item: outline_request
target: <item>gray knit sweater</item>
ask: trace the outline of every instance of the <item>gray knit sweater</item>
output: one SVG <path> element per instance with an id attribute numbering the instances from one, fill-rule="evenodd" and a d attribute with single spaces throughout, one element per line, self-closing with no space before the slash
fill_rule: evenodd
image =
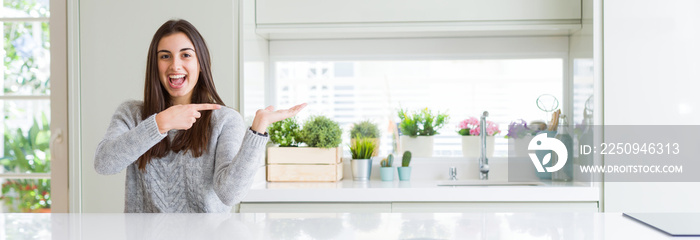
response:
<path id="1" fill-rule="evenodd" d="M 155 158 L 147 165 L 145 173 L 139 170 L 136 160 L 144 153 L 167 136 L 173 138 L 178 130 L 172 130 L 165 134 L 159 133 L 154 114 L 142 120 L 141 111 L 142 101 L 129 101 L 120 105 L 113 116 L 104 138 L 98 145 L 95 155 L 95 170 L 101 174 L 115 174 L 126 168 L 126 187 L 125 212 L 230 212 L 233 204 L 239 202 L 247 193 L 253 181 L 253 177 L 258 168 L 264 165 L 263 156 L 268 137 L 257 135 L 247 128 L 240 114 L 231 108 L 224 107 L 214 111 L 211 120 L 212 132 L 207 151 L 201 156 L 195 159 L 189 151 L 185 154 L 171 152 L 163 158 Z"/>

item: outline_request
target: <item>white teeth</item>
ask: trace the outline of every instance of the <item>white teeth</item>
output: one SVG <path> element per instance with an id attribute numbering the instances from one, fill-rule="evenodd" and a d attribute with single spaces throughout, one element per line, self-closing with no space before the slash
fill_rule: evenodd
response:
<path id="1" fill-rule="evenodd" d="M 170 78 L 182 78 L 186 76 L 183 74 L 179 75 L 169 75 Z"/>

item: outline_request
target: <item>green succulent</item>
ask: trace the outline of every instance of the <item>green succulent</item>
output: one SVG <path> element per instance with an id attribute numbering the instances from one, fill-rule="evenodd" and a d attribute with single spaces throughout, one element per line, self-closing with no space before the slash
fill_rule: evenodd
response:
<path id="1" fill-rule="evenodd" d="M 350 150 L 352 155 L 352 159 L 370 159 L 375 151 L 375 147 L 374 142 L 371 138 L 362 137 L 358 135 L 358 136 L 355 137 L 356 141 L 353 147 L 350 144 Z"/>
<path id="2" fill-rule="evenodd" d="M 359 135 L 363 137 L 372 138 L 379 138 L 380 136 L 380 132 L 378 126 L 372 122 L 368 120 L 365 120 L 358 123 L 354 123 L 350 133 L 352 137 Z"/>
<path id="3" fill-rule="evenodd" d="M 380 163 L 382 168 L 383 167 L 391 167 L 393 166 L 393 162 L 394 158 L 393 154 L 389 154 L 389 156 L 385 159 L 383 159 Z"/>
<path id="4" fill-rule="evenodd" d="M 274 143 L 279 144 L 280 148 L 281 147 L 297 146 L 300 141 L 300 135 L 301 129 L 295 117 L 289 118 L 271 124 L 268 128 L 268 132 L 270 136 L 270 140 Z"/>
<path id="5" fill-rule="evenodd" d="M 332 148 L 336 147 L 341 144 L 342 140 L 341 135 L 342 135 L 342 131 L 338 123 L 325 116 L 313 116 L 305 122 L 301 131 L 302 142 L 306 143 L 309 147 Z"/>
<path id="6" fill-rule="evenodd" d="M 410 163 L 412 155 L 410 151 L 405 151 L 402 158 L 402 167 L 408 167 Z"/>
<path id="7" fill-rule="evenodd" d="M 427 108 L 425 108 L 418 112 L 412 112 L 410 113 L 403 109 L 399 109 L 398 116 L 401 120 L 399 125 L 402 133 L 404 135 L 415 137 L 416 136 L 431 136 L 439 134 L 438 130 L 442 128 L 449 119 L 449 114 L 437 112 L 437 115 L 433 115 L 432 111 Z"/>

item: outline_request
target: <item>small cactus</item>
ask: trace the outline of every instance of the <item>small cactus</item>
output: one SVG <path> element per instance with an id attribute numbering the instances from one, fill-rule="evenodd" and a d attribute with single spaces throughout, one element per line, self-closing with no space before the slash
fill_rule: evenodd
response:
<path id="1" fill-rule="evenodd" d="M 408 167 L 410 163 L 411 159 L 411 152 L 409 151 L 405 151 L 403 155 L 402 163 L 402 167 Z"/>
<path id="2" fill-rule="evenodd" d="M 382 168 L 383 167 L 392 167 L 393 165 L 393 160 L 394 158 L 392 154 L 390 154 L 387 158 L 383 159 L 380 163 Z"/>

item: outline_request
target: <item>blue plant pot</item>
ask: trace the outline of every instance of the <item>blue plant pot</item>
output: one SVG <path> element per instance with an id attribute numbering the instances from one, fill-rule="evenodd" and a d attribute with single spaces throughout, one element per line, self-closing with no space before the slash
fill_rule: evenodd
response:
<path id="1" fill-rule="evenodd" d="M 393 181 L 394 177 L 394 168 L 392 167 L 381 167 L 380 170 L 381 176 L 381 180 L 384 181 Z"/>
<path id="2" fill-rule="evenodd" d="M 400 182 L 401 181 L 408 181 L 410 180 L 411 172 L 411 168 L 410 166 L 408 167 L 398 167 L 398 173 Z"/>

